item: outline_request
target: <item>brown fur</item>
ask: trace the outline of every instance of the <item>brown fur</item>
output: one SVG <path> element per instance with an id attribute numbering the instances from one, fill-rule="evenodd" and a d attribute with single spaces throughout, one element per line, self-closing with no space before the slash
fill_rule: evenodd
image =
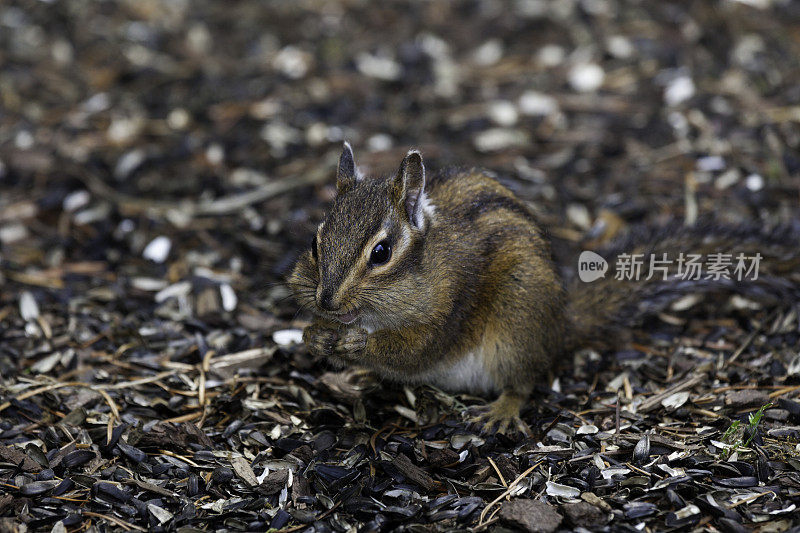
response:
<path id="1" fill-rule="evenodd" d="M 619 325 L 631 321 L 660 298 L 662 304 L 677 293 L 675 283 L 617 282 L 612 278 L 590 284 L 574 284 L 568 296 L 551 259 L 550 242 L 528 207 L 506 188 L 482 171 L 454 169 L 426 178 L 420 154 L 411 151 L 394 177 L 359 179 L 351 151 L 346 144 L 337 172 L 337 197 L 317 233 L 318 259 L 309 251 L 302 256 L 288 280 L 302 306 L 311 310 L 318 318 L 303 334 L 310 351 L 338 363 L 364 365 L 391 379 L 411 383 L 454 379 L 469 375 L 451 388 L 479 388 L 484 380 L 499 397 L 481 418 L 488 428 L 523 428 L 517 414 L 537 379 L 542 379 L 565 352 L 590 342 L 621 338 Z M 621 249 L 653 252 L 708 249 L 708 231 L 698 229 L 630 239 Z M 386 239 L 393 244 L 392 258 L 384 265 L 370 265 L 370 253 L 375 244 Z M 453 366 L 476 354 L 483 361 L 481 377 Z M 357 310 L 360 316 L 348 325 L 343 317 Z M 742 244 L 742 235 L 731 234 L 729 241 Z"/>
<path id="2" fill-rule="evenodd" d="M 396 177 L 353 180 L 350 175 L 338 176 L 339 192 L 318 233 L 319 255 L 317 262 L 309 251 L 300 258 L 289 280 L 300 303 L 320 317 L 304 336 L 311 350 L 341 364 L 358 363 L 392 379 L 413 383 L 426 381 L 432 371 L 458 361 L 467 354 L 481 351 L 496 392 L 508 391 L 511 398 L 526 398 L 537 378 L 544 376 L 562 351 L 564 328 L 564 291 L 551 259 L 549 242 L 526 205 L 495 180 L 478 170 L 453 170 L 421 181 L 422 159 L 415 155 L 419 163 L 404 161 Z M 371 268 L 367 262 L 377 234 L 387 234 L 396 246 L 388 265 Z M 320 294 L 326 291 L 337 294 L 334 304 L 343 312 L 359 309 L 359 328 L 337 323 L 337 309 L 330 313 L 316 305 Z M 409 195 L 424 193 L 434 210 L 423 212 L 422 228 L 414 224 L 412 211 L 423 197 L 409 199 Z M 503 401 L 514 407 L 510 415 L 503 409 L 502 418 L 516 417 L 520 402 Z M 340 170 L 348 167 L 351 156 L 346 148 Z"/>

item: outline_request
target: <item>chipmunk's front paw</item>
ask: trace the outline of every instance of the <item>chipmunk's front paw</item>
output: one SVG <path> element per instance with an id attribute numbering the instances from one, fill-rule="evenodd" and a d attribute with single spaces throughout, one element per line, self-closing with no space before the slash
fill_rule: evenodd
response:
<path id="1" fill-rule="evenodd" d="M 335 330 L 317 324 L 313 324 L 305 328 L 303 335 L 303 340 L 307 347 L 309 352 L 313 355 L 321 357 L 329 357 L 334 354 L 334 349 L 340 337 L 339 333 Z"/>
<path id="2" fill-rule="evenodd" d="M 470 419 L 471 425 L 479 429 L 482 434 L 487 435 L 498 433 L 509 435 L 520 433 L 527 436 L 531 435 L 531 430 L 521 419 L 519 415 L 524 398 L 515 394 L 503 393 L 500 397 L 489 405 L 476 407 L 471 409 L 473 415 Z"/>
<path id="3" fill-rule="evenodd" d="M 341 334 L 334 347 L 334 354 L 340 357 L 348 359 L 356 359 L 362 355 L 366 348 L 368 332 L 365 329 L 357 328 L 347 330 Z"/>

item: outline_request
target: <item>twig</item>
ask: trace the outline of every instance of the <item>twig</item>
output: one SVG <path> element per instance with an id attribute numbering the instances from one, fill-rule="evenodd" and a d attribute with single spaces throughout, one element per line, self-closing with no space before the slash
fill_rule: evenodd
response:
<path id="1" fill-rule="evenodd" d="M 545 435 L 557 424 L 561 417 L 561 412 L 557 413 L 553 421 L 542 431 L 541 435 Z"/>
<path id="2" fill-rule="evenodd" d="M 300 524 L 302 525 L 295 526 L 288 528 L 277 530 L 276 533 L 289 533 L 307 528 L 309 524 Z M 315 519 L 317 522 L 325 518 L 337 508 L 338 508 L 342 501 L 339 501 L 333 506 Z"/>
<path id="3" fill-rule="evenodd" d="M 633 389 L 631 384 L 627 373 L 625 373 L 623 377 L 623 386 L 626 400 L 629 402 L 633 400 Z"/>
<path id="4" fill-rule="evenodd" d="M 21 401 L 39 394 L 67 387 L 80 387 L 88 389 L 98 393 L 102 396 L 110 408 L 111 412 L 108 429 L 108 440 L 110 443 L 113 426 L 113 421 L 120 418 L 118 407 L 114 401 L 103 388 L 91 385 L 81 382 L 65 382 L 63 383 L 56 383 L 25 392 L 15 398 L 16 401 Z M 11 406 L 11 400 L 0 404 L 0 413 Z"/>
<path id="5" fill-rule="evenodd" d="M 210 411 L 210 410 L 209 406 L 204 406 L 200 418 L 199 422 L 197 424 L 198 429 L 202 429 L 203 426 Z"/>
<path id="6" fill-rule="evenodd" d="M 174 457 L 183 461 L 194 467 L 200 467 L 200 465 L 194 462 L 190 459 L 186 457 L 170 451 L 168 450 L 159 450 L 159 453 L 170 456 Z"/>
<path id="7" fill-rule="evenodd" d="M 85 510 L 80 513 L 84 516 L 92 517 L 109 521 L 123 528 L 127 531 L 133 530 L 142 531 L 142 532 L 146 531 L 145 529 L 117 518 L 111 516 Z"/>
<path id="8" fill-rule="evenodd" d="M 697 193 L 697 181 L 693 173 L 688 172 L 684 181 L 684 187 L 685 225 L 689 226 L 694 224 L 697 219 L 698 209 L 696 193 Z"/>
<path id="9" fill-rule="evenodd" d="M 470 530 L 471 532 L 476 533 L 482 531 L 492 525 L 498 521 L 499 521 L 499 518 L 491 518 L 491 519 L 484 523 L 477 526 L 476 526 Z"/>
<path id="10" fill-rule="evenodd" d="M 374 432 L 369 441 L 371 448 L 374 454 L 377 454 L 376 445 L 376 441 L 379 435 L 386 430 L 390 428 L 388 424 Z"/>
<path id="11" fill-rule="evenodd" d="M 698 414 L 706 416 L 710 418 L 722 418 L 722 415 L 713 412 L 705 409 L 695 408 L 689 407 L 687 411 L 693 414 Z"/>
<path id="12" fill-rule="evenodd" d="M 704 375 L 698 374 L 692 376 L 657 394 L 646 399 L 639 405 L 638 412 L 646 412 L 655 408 L 660 404 L 662 400 L 673 394 L 693 387 L 701 382 L 705 379 Z"/>
<path id="13" fill-rule="evenodd" d="M 732 509 L 736 507 L 745 503 L 748 503 L 768 494 L 776 495 L 774 491 L 767 491 L 762 493 L 752 495 L 745 498 L 731 505 L 727 506 L 728 509 Z"/>
<path id="14" fill-rule="evenodd" d="M 107 390 L 115 390 L 133 387 L 158 381 L 164 378 L 175 374 L 175 370 L 161 372 L 153 376 L 138 379 L 126 382 L 118 383 L 110 385 L 101 385 L 97 387 Z"/>
<path id="15" fill-rule="evenodd" d="M 163 420 L 162 423 L 180 423 L 194 420 L 203 416 L 203 411 L 196 411 L 198 412 L 191 413 L 184 415 Z"/>
<path id="16" fill-rule="evenodd" d="M 758 333 L 759 333 L 760 329 L 756 329 L 748 336 L 739 348 L 735 352 L 723 365 L 723 367 L 728 364 L 734 363 L 744 351 L 752 342 Z"/>
<path id="17" fill-rule="evenodd" d="M 498 476 L 503 486 L 508 487 L 508 485 L 502 474 L 494 461 L 491 457 L 487 457 L 487 458 L 491 465 L 494 469 Z"/>
<path id="18" fill-rule="evenodd" d="M 504 498 L 526 477 L 535 469 L 542 464 L 543 460 L 530 467 L 517 477 L 501 495 L 487 505 L 481 513 L 478 526 L 479 527 L 483 525 L 485 517 L 491 507 L 492 507 Z"/>
<path id="19" fill-rule="evenodd" d="M 210 360 L 216 352 L 213 350 L 208 350 L 204 355 L 202 362 L 199 369 L 198 402 L 202 408 L 206 405 L 208 400 L 206 396 L 206 374 L 209 370 L 210 366 Z"/>
<path id="20" fill-rule="evenodd" d="M 771 399 L 790 393 L 795 391 L 800 390 L 800 385 L 796 385 L 798 386 L 785 387 L 775 391 L 769 394 L 769 398 Z"/>
<path id="21" fill-rule="evenodd" d="M 211 201 L 197 202 L 171 202 L 138 198 L 118 192 L 97 177 L 81 171 L 78 175 L 92 192 L 112 203 L 132 212 L 147 212 L 154 215 L 162 215 L 177 210 L 190 216 L 219 215 L 234 213 L 252 204 L 264 201 L 297 188 L 316 184 L 328 180 L 328 173 L 320 171 L 301 172 L 295 178 L 284 178 L 267 183 L 247 192 L 227 196 Z"/>
<path id="22" fill-rule="evenodd" d="M 14 399 L 17 401 L 21 401 L 39 394 L 60 388 L 71 386 L 82 386 L 92 388 L 88 385 L 78 382 L 68 382 L 64 383 L 57 383 L 41 387 L 21 394 Z M 10 400 L 0 405 L 0 413 L 11 405 Z"/>
<path id="23" fill-rule="evenodd" d="M 236 212 L 252 204 L 260 202 L 296 188 L 321 182 L 329 177 L 325 172 L 311 172 L 292 179 L 283 178 L 279 181 L 270 182 L 250 191 L 225 197 L 209 202 L 196 204 L 195 211 L 199 215 L 220 215 Z"/>
<path id="24" fill-rule="evenodd" d="M 631 469 L 643 475 L 650 477 L 654 475 L 656 474 L 654 474 L 637 467 L 631 463 L 626 461 L 625 465 Z"/>
<path id="25" fill-rule="evenodd" d="M 109 406 L 111 411 L 111 416 L 109 416 L 107 427 L 107 443 L 110 443 L 112 440 L 113 426 L 114 421 L 119 419 L 120 417 L 119 411 L 115 403 L 108 393 L 101 389 L 94 389 L 101 395 Z"/>

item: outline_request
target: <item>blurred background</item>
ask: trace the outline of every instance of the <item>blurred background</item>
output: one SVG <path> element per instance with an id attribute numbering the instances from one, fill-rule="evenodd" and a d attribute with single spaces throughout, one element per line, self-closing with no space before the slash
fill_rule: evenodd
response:
<path id="1" fill-rule="evenodd" d="M 546 457 L 509 440 L 471 436 L 458 419 L 478 399 L 455 398 L 421 387 L 414 392 L 383 386 L 380 394 L 367 394 L 375 384 L 355 368 L 337 374 L 309 356 L 299 342 L 307 317 L 301 314 L 282 281 L 335 195 L 334 168 L 345 139 L 365 172 L 393 173 L 410 146 L 420 148 L 432 171 L 450 164 L 489 168 L 533 206 L 556 238 L 556 253 L 566 259 L 581 247 L 593 248 L 628 226 L 708 217 L 756 224 L 800 223 L 800 2 L 795 0 L 545 0 L 480 1 L 244 0 L 0 0 L 0 532 L 27 522 L 30 531 L 100 527 L 274 529 L 326 519 L 316 531 L 393 530 L 401 523 L 440 521 L 440 529 L 476 523 L 507 491 L 506 479 L 530 497 L 572 498 L 590 486 L 612 504 L 617 522 L 631 521 L 630 530 L 698 524 L 736 532 L 745 528 L 733 519 L 759 523 L 762 531 L 786 531 L 793 525 L 799 485 L 795 457 L 800 403 L 776 398 L 781 408 L 769 410 L 769 454 L 759 451 L 757 469 L 741 460 L 708 467 L 732 418 L 745 422 L 749 406 L 764 406 L 777 395 L 797 394 L 797 314 L 742 306 L 741 311 L 660 317 L 630 350 L 578 358 L 551 388 L 543 385 L 524 417 L 555 448 Z M 614 449 L 646 469 L 598 469 Z M 48 497 L 64 468 L 79 484 L 63 498 Z M 94 483 L 98 479 L 124 481 L 135 473 L 148 481 L 136 486 Z M 629 415 L 619 404 L 650 405 L 649 415 Z M 662 456 L 645 467 L 636 454 Z"/>
<path id="2" fill-rule="evenodd" d="M 131 0 L 127 1 L 15 0 L 0 5 L 0 262 L 2 305 L 15 301 L 21 288 L 36 288 L 38 300 L 56 302 L 70 291 L 89 291 L 107 304 L 153 310 L 176 319 L 199 316 L 244 317 L 246 327 L 267 331 L 295 315 L 281 281 L 333 196 L 334 165 L 344 138 L 354 145 L 358 163 L 371 173 L 393 172 L 409 147 L 420 147 L 431 169 L 451 164 L 490 168 L 535 206 L 556 237 L 577 245 L 587 237 L 597 240 L 629 224 L 712 214 L 723 219 L 783 222 L 796 218 L 800 181 L 800 4 L 786 0 L 684 2 L 601 0 L 545 0 L 432 2 Z"/>

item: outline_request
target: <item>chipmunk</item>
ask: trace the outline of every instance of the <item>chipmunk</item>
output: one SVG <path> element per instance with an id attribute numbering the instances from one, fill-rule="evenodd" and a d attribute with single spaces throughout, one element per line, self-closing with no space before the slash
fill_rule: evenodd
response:
<path id="1" fill-rule="evenodd" d="M 366 367 L 387 378 L 409 384 L 428 383 L 446 390 L 500 396 L 473 419 L 486 432 L 528 431 L 519 414 L 533 388 L 568 351 L 591 341 L 610 341 L 614 336 L 606 326 L 616 321 L 609 315 L 636 316 L 638 300 L 651 303 L 669 292 L 671 285 L 647 284 L 647 291 L 613 281 L 583 286 L 568 292 L 551 256 L 550 239 L 528 206 L 484 171 L 453 169 L 429 176 L 419 150 L 409 150 L 396 174 L 385 178 L 367 178 L 358 171 L 351 146 L 345 142 L 336 173 L 337 197 L 313 238 L 310 249 L 299 258 L 288 281 L 300 305 L 312 311 L 316 319 L 302 334 L 309 351 L 340 366 L 355 365 Z M 686 240 L 679 230 L 660 239 L 671 248 Z"/>

